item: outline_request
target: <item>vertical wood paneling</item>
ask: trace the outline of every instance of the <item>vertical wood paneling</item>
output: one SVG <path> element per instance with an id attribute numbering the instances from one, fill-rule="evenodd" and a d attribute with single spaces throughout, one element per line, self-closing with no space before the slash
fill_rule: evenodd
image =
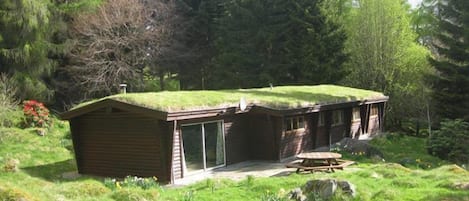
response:
<path id="1" fill-rule="evenodd" d="M 89 113 L 73 119 L 71 124 L 78 167 L 80 173 L 103 176 L 118 177 L 123 177 L 131 175 L 147 177 L 154 176 L 158 177 L 160 181 L 164 181 L 168 179 L 168 174 L 167 162 L 162 152 L 162 146 L 166 146 L 160 132 L 161 129 L 157 120 L 140 116 L 136 114 L 119 110 L 114 108 L 111 110 L 100 110 Z"/>

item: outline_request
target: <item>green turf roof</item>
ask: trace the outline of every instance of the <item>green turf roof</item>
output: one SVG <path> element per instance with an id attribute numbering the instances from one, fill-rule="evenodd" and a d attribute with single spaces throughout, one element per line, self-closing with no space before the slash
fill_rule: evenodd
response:
<path id="1" fill-rule="evenodd" d="M 111 99 L 136 105 L 160 111 L 171 112 L 206 109 L 212 108 L 233 107 L 238 106 L 240 99 L 243 97 L 248 105 L 252 104 L 274 109 L 291 109 L 312 106 L 316 104 L 320 104 L 344 102 L 358 100 L 367 100 L 385 98 L 385 96 L 381 93 L 373 91 L 333 85 L 316 85 L 314 86 L 278 86 L 271 88 L 240 89 L 236 90 L 215 90 L 183 91 L 172 91 L 156 92 L 136 93 L 118 94 L 110 96 L 78 105 L 76 108 L 98 101 L 106 99 Z"/>

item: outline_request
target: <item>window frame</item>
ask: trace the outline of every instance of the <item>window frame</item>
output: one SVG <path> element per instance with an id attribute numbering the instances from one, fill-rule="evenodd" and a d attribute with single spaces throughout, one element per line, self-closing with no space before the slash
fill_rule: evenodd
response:
<path id="1" fill-rule="evenodd" d="M 289 132 L 304 131 L 306 126 L 306 124 L 304 116 L 292 116 L 290 117 L 285 117 L 284 120 L 284 132 Z"/>

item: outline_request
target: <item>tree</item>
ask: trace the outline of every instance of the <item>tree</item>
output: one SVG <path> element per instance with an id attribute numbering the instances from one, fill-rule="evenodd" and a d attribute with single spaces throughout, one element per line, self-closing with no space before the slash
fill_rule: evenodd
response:
<path id="1" fill-rule="evenodd" d="M 172 10 L 173 2 L 128 0 L 108 0 L 91 12 L 80 12 L 74 16 L 70 29 L 70 35 L 74 42 L 72 50 L 69 55 L 69 65 L 62 68 L 64 74 L 72 80 L 73 85 L 68 89 L 76 89 L 68 93 L 80 93 L 83 99 L 108 95 L 117 91 L 120 83 L 129 83 L 133 91 L 143 90 L 143 82 L 144 68 L 159 58 L 164 49 L 165 41 L 172 31 L 169 27 L 167 19 L 173 16 Z"/>
<path id="2" fill-rule="evenodd" d="M 393 127 L 402 127 L 401 122 L 416 118 L 424 119 L 429 99 L 429 90 L 424 81 L 426 75 L 432 73 L 432 69 L 428 63 L 427 58 L 429 53 L 424 47 L 417 44 L 415 40 L 416 36 L 410 26 L 410 21 L 406 7 L 403 2 L 392 0 L 384 0 L 380 1 L 370 0 L 358 0 L 350 13 L 349 21 L 345 25 L 347 31 L 349 36 L 346 46 L 350 54 L 350 60 L 346 63 L 346 67 L 349 72 L 348 76 L 343 81 L 344 84 L 360 88 L 375 90 L 383 92 L 390 97 L 388 107 L 387 118 Z"/>
<path id="3" fill-rule="evenodd" d="M 44 101 L 50 101 L 53 93 L 44 82 L 44 78 L 49 76 L 55 66 L 55 62 L 48 57 L 53 52 L 54 46 L 50 41 L 51 34 L 53 33 L 51 22 L 55 16 L 51 13 L 52 3 L 48 0 L 37 0 L 33 1 L 13 0 L 2 0 L 0 3 L 0 73 L 7 73 L 15 79 L 19 88 L 18 96 L 23 99 L 28 98 L 38 99 Z"/>
<path id="4" fill-rule="evenodd" d="M 346 60 L 346 56 L 343 51 L 343 44 L 345 40 L 345 32 L 332 22 L 326 20 L 319 7 L 319 1 L 313 0 L 292 1 L 276 0 L 261 1 L 253 0 L 244 1 L 238 0 L 225 4 L 226 11 L 220 19 L 220 25 L 216 39 L 215 46 L 217 50 L 209 76 L 209 88 L 241 88 L 267 86 L 270 82 L 276 85 L 333 83 L 341 79 L 343 75 L 342 63 Z"/>
<path id="5" fill-rule="evenodd" d="M 436 111 L 439 116 L 443 118 L 448 118 L 452 119 L 459 118 L 469 121 L 469 29 L 469 1 L 457 0 L 440 0 L 435 7 L 436 13 L 434 13 L 437 23 L 437 31 L 433 36 L 433 41 L 432 46 L 436 49 L 436 54 L 430 59 L 431 63 L 438 71 L 437 76 L 431 78 L 435 79 L 434 86 L 434 91 L 433 96 L 436 103 Z"/>
<path id="6" fill-rule="evenodd" d="M 443 159 L 449 160 L 456 163 L 460 164 L 464 164 L 469 162 L 469 146 L 466 144 L 469 143 L 469 123 L 461 119 L 457 119 L 453 120 L 444 119 L 441 123 L 441 128 L 433 133 L 428 142 L 428 146 L 430 153 Z"/>

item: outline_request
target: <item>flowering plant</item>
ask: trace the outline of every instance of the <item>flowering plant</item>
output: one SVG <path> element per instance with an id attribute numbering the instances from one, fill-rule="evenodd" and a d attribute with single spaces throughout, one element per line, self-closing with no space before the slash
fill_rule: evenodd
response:
<path id="1" fill-rule="evenodd" d="M 50 126 L 51 122 L 49 115 L 49 111 L 44 105 L 44 104 L 35 100 L 27 100 L 23 102 L 23 111 L 25 118 L 25 122 L 27 126 L 31 127 L 42 128 L 46 128 Z"/>

